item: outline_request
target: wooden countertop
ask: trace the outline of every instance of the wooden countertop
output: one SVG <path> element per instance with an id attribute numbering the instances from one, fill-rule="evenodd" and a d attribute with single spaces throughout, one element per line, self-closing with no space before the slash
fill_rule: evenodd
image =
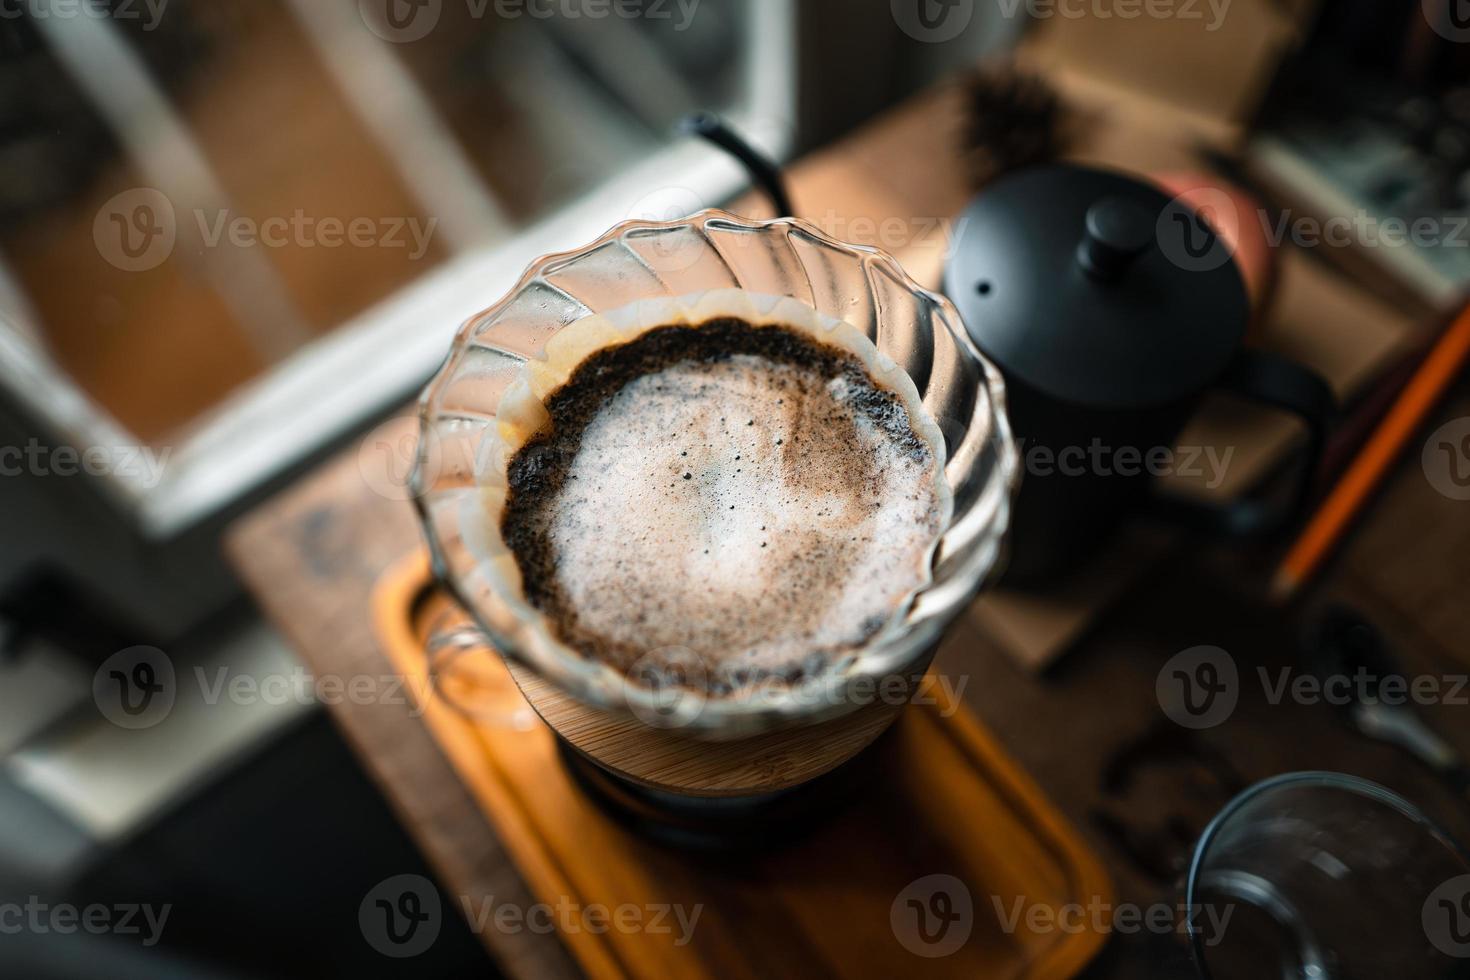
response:
<path id="1" fill-rule="evenodd" d="M 1187 821 L 1200 821 L 1222 801 L 1197 801 L 1198 814 L 1183 805 L 1191 772 L 1155 757 L 1110 791 L 1103 779 L 1130 750 L 1165 738 L 1223 759 L 1230 779 L 1245 784 L 1285 770 L 1326 768 L 1355 773 L 1397 789 L 1465 837 L 1470 825 L 1463 803 L 1397 751 L 1348 733 L 1328 705 L 1271 704 L 1255 675 L 1291 666 L 1299 627 L 1293 618 L 1264 604 L 1264 556 L 1195 544 L 1123 599 L 1059 666 L 1041 678 L 1017 668 L 968 617 L 962 617 L 941 648 L 936 665 L 1076 826 L 1108 865 L 1121 900 L 1147 904 L 1168 896 L 1168 882 L 1149 872 L 1108 827 L 1121 821 L 1143 836 L 1182 809 Z M 374 490 L 354 447 L 238 522 L 227 538 L 230 557 L 265 612 L 317 675 L 382 675 L 392 672 L 374 643 L 367 596 L 382 570 L 420 542 L 410 504 Z M 1379 620 L 1411 670 L 1439 674 L 1470 669 L 1470 615 L 1462 596 L 1470 554 L 1470 504 L 1440 495 L 1425 477 L 1416 454 L 1403 465 L 1319 592 L 1350 598 Z M 505 903 L 533 901 L 494 835 L 408 705 L 333 704 L 332 715 L 451 894 L 493 894 Z M 951 137 L 932 97 L 905 108 L 792 170 L 796 206 L 841 237 L 858 240 L 886 235 L 874 218 L 884 215 L 953 215 L 968 196 L 960 167 L 934 143 Z M 1170 655 L 1204 643 L 1230 650 L 1247 676 L 1239 707 L 1225 725 L 1189 736 L 1163 718 L 1155 696 L 1155 677 Z M 482 937 L 510 976 L 575 976 L 575 966 L 555 936 L 487 931 Z M 910 222 L 909 242 L 895 249 L 917 278 L 933 281 L 944 247 Z M 1470 754 L 1470 709 L 1443 704 L 1425 710 L 1448 740 Z M 1138 976 L 1133 944 L 1118 935 L 1089 975 Z M 1470 413 L 1464 397 L 1441 413 L 1440 421 Z"/>

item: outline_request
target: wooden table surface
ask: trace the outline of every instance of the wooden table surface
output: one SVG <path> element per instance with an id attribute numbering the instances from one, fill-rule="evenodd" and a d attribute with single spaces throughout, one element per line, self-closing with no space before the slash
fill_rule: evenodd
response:
<path id="1" fill-rule="evenodd" d="M 1268 555 L 1198 542 L 1153 574 L 1097 624 L 1072 653 L 1043 678 L 1019 670 L 968 617 L 962 617 L 944 643 L 935 664 L 1093 846 L 1113 875 L 1120 901 L 1148 904 L 1169 896 L 1170 883 L 1108 828 L 1120 824 L 1146 837 L 1176 815 L 1196 827 L 1224 800 L 1199 796 L 1196 772 L 1150 753 L 1123 788 L 1105 788 L 1103 775 L 1135 746 L 1189 745 L 1196 756 L 1222 759 L 1230 783 L 1246 784 L 1285 770 L 1330 769 L 1359 774 L 1396 789 L 1470 840 L 1470 811 L 1441 784 L 1397 751 L 1350 734 L 1327 704 L 1271 703 L 1257 676 L 1293 666 L 1303 610 L 1275 611 L 1262 600 Z M 372 474 L 372 446 L 343 454 L 240 521 L 228 536 L 229 556 L 264 610 L 315 674 L 343 677 L 392 673 L 374 642 L 368 608 L 369 590 L 385 567 L 421 543 L 410 504 Z M 1470 571 L 1470 504 L 1439 493 L 1426 477 L 1415 448 L 1311 601 L 1344 596 L 1368 611 L 1392 638 L 1410 673 L 1452 674 L 1470 669 L 1470 607 L 1463 598 Z M 408 705 L 342 703 L 329 710 L 452 895 L 493 894 L 501 902 L 529 904 L 532 899 L 489 827 Z M 954 214 L 966 195 L 958 166 L 914 141 L 919 127 L 912 113 L 892 118 L 793 171 L 798 207 L 815 216 L 841 204 L 847 215 Z M 1206 643 L 1231 652 L 1242 670 L 1241 701 L 1227 723 L 1191 735 L 1166 720 L 1155 696 L 1155 678 L 1170 655 Z M 576 968 L 555 936 L 489 931 L 482 936 L 509 975 L 542 977 L 575 976 Z M 1445 703 L 1424 709 L 1450 742 L 1470 754 L 1470 708 Z M 1117 935 L 1089 975 L 1138 976 L 1136 943 Z M 905 264 L 937 263 L 943 247 L 914 243 Z M 1470 399 L 1446 405 L 1439 421 L 1470 415 Z M 932 175 L 928 181 L 904 180 L 918 171 Z"/>

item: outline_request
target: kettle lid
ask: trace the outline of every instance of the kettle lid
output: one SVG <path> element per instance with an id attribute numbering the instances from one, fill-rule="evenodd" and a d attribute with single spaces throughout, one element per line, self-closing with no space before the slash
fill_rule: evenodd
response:
<path id="1" fill-rule="evenodd" d="M 1150 184 L 1116 172 L 1067 164 L 1026 168 L 998 180 L 972 201 L 960 218 L 944 284 L 977 345 L 1009 377 L 1018 378 L 1052 397 L 1099 408 L 1140 408 L 1167 403 L 1205 388 L 1223 373 L 1244 336 L 1249 314 L 1248 292 L 1226 244 L 1189 207 Z"/>

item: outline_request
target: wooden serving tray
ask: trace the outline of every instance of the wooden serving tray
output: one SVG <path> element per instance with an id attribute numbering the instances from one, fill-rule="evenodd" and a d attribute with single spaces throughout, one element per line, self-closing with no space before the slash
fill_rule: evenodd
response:
<path id="1" fill-rule="evenodd" d="M 947 698 L 940 685 L 927 686 L 933 703 L 909 705 L 873 758 L 872 793 L 862 793 L 807 835 L 732 854 L 678 849 L 644 838 L 604 812 L 574 783 L 560 758 L 554 734 L 530 709 L 502 661 L 485 651 L 462 658 L 474 666 L 438 681 L 459 686 L 454 700 L 477 706 L 471 718 L 430 688 L 424 641 L 449 604 L 431 583 L 424 555 L 416 555 L 385 572 L 374 595 L 374 621 L 383 648 L 418 699 L 424 722 L 495 830 L 537 899 L 549 908 L 528 922 L 556 921 L 565 947 L 591 977 L 895 977 L 918 971 L 927 977 L 1060 978 L 1073 976 L 1098 952 L 1106 937 L 1092 930 L 1029 929 L 1023 913 L 1007 931 L 1017 908 L 1109 905 L 1112 887 L 1099 861 L 968 710 Z M 459 896 L 455 903 L 483 909 L 495 896 Z M 655 928 L 617 927 L 611 915 L 622 906 L 626 925 L 643 922 Z"/>

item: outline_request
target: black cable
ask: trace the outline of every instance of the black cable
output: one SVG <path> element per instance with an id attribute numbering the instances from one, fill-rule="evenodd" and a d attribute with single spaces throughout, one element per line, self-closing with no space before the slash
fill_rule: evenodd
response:
<path id="1" fill-rule="evenodd" d="M 755 185 L 763 190 L 770 199 L 778 215 L 793 215 L 794 213 L 780 168 L 770 159 L 760 152 L 716 114 L 705 110 L 682 119 L 679 125 L 680 132 L 701 137 L 731 154 L 743 165 Z"/>

